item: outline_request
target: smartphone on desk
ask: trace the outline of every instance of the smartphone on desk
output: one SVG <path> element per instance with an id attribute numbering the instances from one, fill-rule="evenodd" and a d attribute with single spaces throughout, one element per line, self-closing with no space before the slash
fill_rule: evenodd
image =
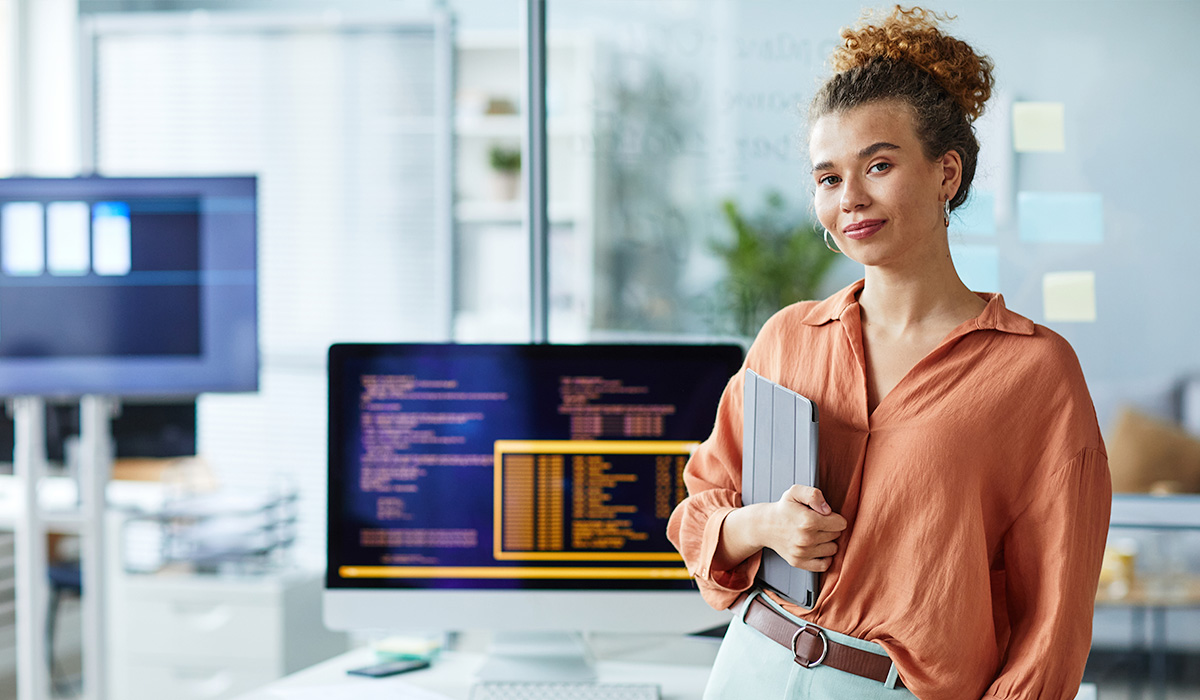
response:
<path id="1" fill-rule="evenodd" d="M 424 669 L 430 667 L 430 662 L 422 660 L 397 660 L 383 662 L 363 667 L 348 670 L 347 674 L 376 678 L 385 677 L 402 673 Z"/>

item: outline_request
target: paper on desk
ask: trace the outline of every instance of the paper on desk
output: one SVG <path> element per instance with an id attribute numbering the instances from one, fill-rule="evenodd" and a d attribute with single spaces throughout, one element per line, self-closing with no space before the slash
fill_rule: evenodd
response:
<path id="1" fill-rule="evenodd" d="M 332 684 L 291 689 L 275 689 L 270 691 L 271 695 L 279 700 L 336 700 L 340 698 L 359 700 L 452 700 L 449 696 L 421 688 L 397 679 L 360 679 L 346 683 Z"/>

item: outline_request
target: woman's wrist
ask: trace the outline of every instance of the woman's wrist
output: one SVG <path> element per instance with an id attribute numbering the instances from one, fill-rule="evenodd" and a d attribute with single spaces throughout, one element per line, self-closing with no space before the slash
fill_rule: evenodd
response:
<path id="1" fill-rule="evenodd" d="M 725 571 L 731 570 L 764 547 L 760 534 L 764 506 L 771 505 L 764 503 L 740 507 L 729 513 L 723 521 L 713 562 L 713 568 Z"/>

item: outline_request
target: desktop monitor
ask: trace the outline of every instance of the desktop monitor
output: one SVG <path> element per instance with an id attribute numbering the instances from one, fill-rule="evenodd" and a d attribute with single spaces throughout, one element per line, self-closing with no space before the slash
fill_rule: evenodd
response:
<path id="1" fill-rule="evenodd" d="M 111 419 L 110 430 L 114 445 L 116 458 L 147 458 L 164 459 L 196 455 L 196 403 L 194 399 L 174 398 L 164 399 L 144 398 L 122 400 L 119 412 Z M 69 442 L 80 437 L 81 427 L 80 407 L 77 403 L 49 403 L 43 406 L 46 458 L 52 462 L 69 463 Z M 13 418 L 5 413 L 0 413 L 0 461 L 7 461 L 7 456 L 15 453 L 15 426 Z"/>
<path id="2" fill-rule="evenodd" d="M 252 177 L 217 177 L 125 178 L 0 178 L 0 396 L 189 396 L 212 391 L 256 391 L 258 384 L 256 249 L 256 179 Z"/>
<path id="3" fill-rule="evenodd" d="M 683 468 L 693 448 L 711 433 L 721 392 L 742 363 L 742 348 L 733 345 L 424 345 L 342 344 L 329 349 L 328 556 L 325 601 L 326 624 L 337 629 L 375 629 L 687 633 L 727 622 L 729 615 L 706 606 L 665 532 L 670 511 L 684 497 Z"/>

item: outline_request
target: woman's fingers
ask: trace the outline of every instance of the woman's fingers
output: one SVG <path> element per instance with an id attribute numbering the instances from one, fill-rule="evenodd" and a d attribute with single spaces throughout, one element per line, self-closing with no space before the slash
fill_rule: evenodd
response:
<path id="1" fill-rule="evenodd" d="M 800 485 L 793 485 L 784 493 L 781 500 L 788 500 L 805 505 L 822 515 L 830 515 L 833 511 L 826 501 L 820 490 L 812 487 Z"/>

